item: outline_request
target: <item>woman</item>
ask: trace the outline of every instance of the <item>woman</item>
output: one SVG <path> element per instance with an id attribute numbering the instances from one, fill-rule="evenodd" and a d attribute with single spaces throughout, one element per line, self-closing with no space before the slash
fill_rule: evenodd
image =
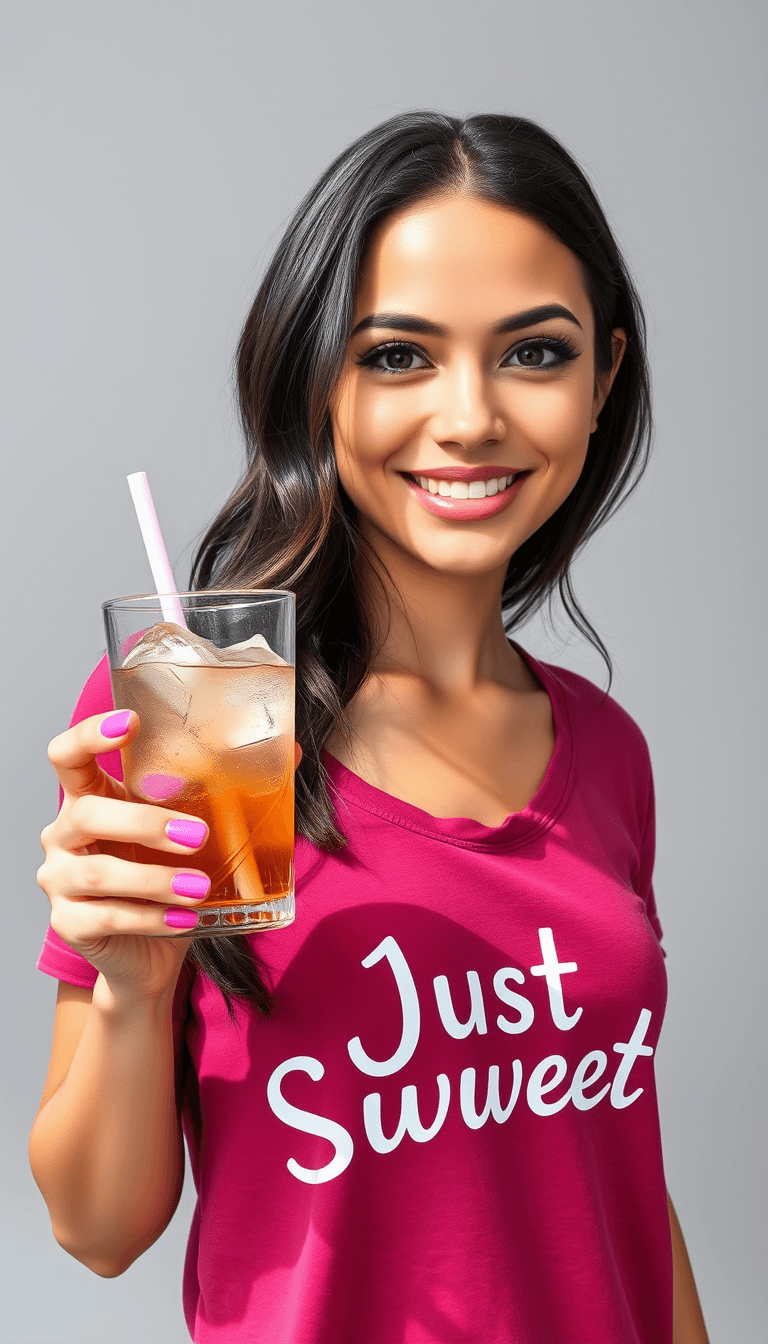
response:
<path id="1" fill-rule="evenodd" d="M 198 845 L 174 843 L 174 811 L 124 801 L 116 749 L 138 732 L 137 716 L 113 713 L 104 663 L 87 683 L 71 728 L 50 744 L 64 805 L 42 837 L 47 857 L 38 877 L 53 909 L 41 967 L 61 980 L 50 1070 L 30 1143 L 33 1167 L 60 1243 L 99 1274 L 120 1274 L 167 1226 L 180 1194 L 185 1129 L 199 1195 L 184 1279 L 189 1331 L 197 1341 L 609 1342 L 700 1344 L 707 1339 L 684 1243 L 665 1188 L 652 1064 L 667 990 L 653 890 L 654 809 L 651 767 L 643 734 L 617 703 L 580 676 L 539 662 L 506 634 L 557 591 L 578 627 L 606 653 L 577 604 L 568 577 L 574 555 L 635 485 L 645 464 L 650 422 L 642 312 L 599 204 L 575 162 L 551 136 L 523 119 L 412 114 L 396 117 L 358 140 L 328 169 L 297 211 L 261 286 L 239 345 L 238 378 L 250 470 L 204 541 L 195 567 L 198 585 L 293 587 L 298 605 L 297 922 L 280 935 L 193 942 L 162 936 L 195 927 L 194 903 L 170 886 Z M 120 845 L 138 840 L 159 850 L 154 869 L 121 859 Z"/>

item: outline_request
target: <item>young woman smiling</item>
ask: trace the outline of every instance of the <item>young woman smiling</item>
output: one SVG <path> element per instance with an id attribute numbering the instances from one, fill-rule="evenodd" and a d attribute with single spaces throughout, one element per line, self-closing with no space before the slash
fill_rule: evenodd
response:
<path id="1" fill-rule="evenodd" d="M 53 911 L 40 967 L 61 980 L 50 1071 L 31 1141 L 33 1167 L 60 1243 L 100 1274 L 119 1274 L 164 1230 L 179 1198 L 185 1130 L 199 1196 L 185 1273 L 185 1311 L 193 1339 L 368 1344 L 706 1343 L 706 1334 L 682 1235 L 665 1187 L 653 1066 L 667 989 L 653 889 L 654 787 L 644 736 L 618 704 L 582 677 L 534 659 L 508 633 L 552 594 L 602 650 L 574 597 L 568 571 L 577 551 L 634 486 L 645 464 L 650 420 L 642 315 L 624 265 L 592 189 L 563 147 L 533 123 L 498 115 L 459 119 L 413 112 L 373 129 L 333 163 L 299 208 L 262 283 L 240 343 L 237 374 L 250 468 L 202 545 L 195 569 L 198 585 L 293 587 L 298 610 L 297 922 L 279 935 L 206 942 L 164 938 L 181 919 L 194 933 L 194 902 L 169 886 L 185 849 L 163 829 L 176 813 L 124 801 L 116 753 L 138 731 L 137 717 L 115 724 L 105 664 L 90 677 L 69 728 L 49 748 L 65 801 L 43 837 L 46 859 L 39 876 Z M 107 867 L 96 846 L 141 840 L 159 850 L 150 905 L 124 899 L 146 893 L 146 869 L 127 861 Z"/>

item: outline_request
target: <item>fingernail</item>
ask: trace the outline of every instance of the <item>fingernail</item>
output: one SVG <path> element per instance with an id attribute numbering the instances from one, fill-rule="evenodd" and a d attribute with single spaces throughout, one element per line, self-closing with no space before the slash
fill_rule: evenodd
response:
<path id="1" fill-rule="evenodd" d="M 182 792 L 186 784 L 186 780 L 181 777 L 159 773 L 149 773 L 142 776 L 139 783 L 140 792 L 144 797 L 148 797 L 157 802 L 163 802 L 168 801 Z"/>
<path id="2" fill-rule="evenodd" d="M 170 820 L 165 826 L 165 835 L 173 842 L 191 848 L 197 848 L 201 846 L 207 835 L 208 829 L 205 823 L 178 818 Z"/>
<path id="3" fill-rule="evenodd" d="M 103 720 L 100 726 L 101 735 L 109 739 L 114 739 L 124 735 L 128 729 L 131 711 L 129 710 L 123 710 L 110 715 Z"/>
<path id="4" fill-rule="evenodd" d="M 179 873 L 174 876 L 170 886 L 176 895 L 201 899 L 207 895 L 210 890 L 211 883 L 207 876 L 191 873 Z"/>
<path id="5" fill-rule="evenodd" d="M 199 916 L 195 911 L 183 909 L 168 909 L 164 915 L 164 921 L 167 927 L 179 929 L 189 929 L 193 928 L 198 924 Z"/>

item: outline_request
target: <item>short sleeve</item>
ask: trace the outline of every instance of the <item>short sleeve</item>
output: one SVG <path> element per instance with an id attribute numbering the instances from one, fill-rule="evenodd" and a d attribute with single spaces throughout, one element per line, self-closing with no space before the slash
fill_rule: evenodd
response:
<path id="1" fill-rule="evenodd" d="M 55 978 L 79 987 L 92 988 L 99 974 L 89 962 L 65 943 L 49 925 L 38 964 L 38 969 Z M 106 654 L 87 681 L 78 699 L 70 722 L 70 726 L 96 714 L 107 713 L 114 708 L 108 662 Z M 122 780 L 122 769 L 119 751 L 111 751 L 97 757 L 101 767 L 115 779 Z"/>
<path id="2" fill-rule="evenodd" d="M 638 893 L 644 901 L 648 920 L 660 945 L 662 953 L 666 958 L 666 951 L 662 943 L 663 931 L 658 915 L 653 884 L 653 875 L 655 860 L 656 837 L 655 794 L 653 775 L 649 759 L 648 764 L 648 792 L 645 822 L 641 843 L 638 877 Z"/>

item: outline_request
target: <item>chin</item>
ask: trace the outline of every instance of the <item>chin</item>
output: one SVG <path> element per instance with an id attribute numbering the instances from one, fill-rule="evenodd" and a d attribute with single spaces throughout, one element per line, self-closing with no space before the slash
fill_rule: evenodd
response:
<path id="1" fill-rule="evenodd" d="M 424 528 L 419 520 L 407 519 L 402 527 L 384 526 L 372 517 L 359 514 L 374 550 L 381 552 L 382 541 L 385 551 L 390 547 L 438 574 L 464 579 L 478 579 L 505 571 L 512 556 L 530 535 L 530 531 L 516 526 L 513 533 L 502 538 L 485 536 L 474 527 L 451 524 Z"/>
<path id="2" fill-rule="evenodd" d="M 407 545 L 403 549 L 428 568 L 439 574 L 463 579 L 470 578 L 478 579 L 506 570 L 515 547 L 474 551 L 465 547 L 458 550 L 454 542 L 450 547 L 420 546 Z"/>

